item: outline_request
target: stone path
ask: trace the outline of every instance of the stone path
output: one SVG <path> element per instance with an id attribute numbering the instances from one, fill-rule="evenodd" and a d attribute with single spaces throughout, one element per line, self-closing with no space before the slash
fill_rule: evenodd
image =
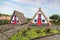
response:
<path id="1" fill-rule="evenodd" d="M 8 40 L 6 36 L 1 33 L 0 34 L 0 40 Z"/>
<path id="2" fill-rule="evenodd" d="M 8 36 L 3 35 L 4 34 L 0 33 L 0 39 L 3 40 L 4 38 L 4 40 L 8 40 L 7 36 L 9 37 L 9 38 L 16 33 L 23 27 L 18 25 L 16 27 L 14 24 L 14 28 L 5 32 L 3 32 Z M 1 36 L 2 36 L 4 37 L 1 38 Z M 7 38 L 5 38 L 5 37 L 6 37 Z M 1 34 L 2 34 L 2 35 L 1 35 Z"/>

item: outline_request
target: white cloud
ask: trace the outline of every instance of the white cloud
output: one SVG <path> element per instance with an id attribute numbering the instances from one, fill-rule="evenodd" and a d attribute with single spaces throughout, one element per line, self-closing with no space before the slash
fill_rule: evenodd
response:
<path id="1" fill-rule="evenodd" d="M 55 0 L 50 3 L 51 4 L 45 5 L 49 8 L 58 9 L 60 9 L 60 0 Z"/>
<path id="2" fill-rule="evenodd" d="M 29 4 L 27 3 L 32 3 L 31 0 L 12 0 L 12 1 L 20 3 Z"/>
<path id="3" fill-rule="evenodd" d="M 29 11 L 27 10 L 31 11 L 34 11 L 37 7 L 32 8 L 34 7 L 30 7 L 24 8 L 19 5 L 14 4 L 14 3 L 1 1 L 3 4 L 4 5 L 0 5 L 0 8 L 3 9 L 7 10 L 10 9 L 16 9 L 21 10 L 21 11 L 25 9 L 25 10 Z"/>
<path id="4" fill-rule="evenodd" d="M 0 12 L 3 11 L 7 11 L 8 13 L 8 9 L 10 11 L 17 10 L 22 11 L 24 9 L 19 6 L 15 4 L 8 2 L 3 2 L 3 5 L 0 5 Z"/>
<path id="5" fill-rule="evenodd" d="M 43 0 L 12 0 L 12 1 L 20 3 L 29 4 L 37 5 L 42 3 Z"/>
<path id="6" fill-rule="evenodd" d="M 47 0 L 12 0 L 12 2 L 7 2 L 7 1 L 1 1 L 3 3 L 3 5 L 0 5 L 0 12 L 4 13 L 5 12 L 5 13 L 11 13 L 12 14 L 13 13 L 13 10 L 17 10 L 24 13 L 28 17 L 31 16 L 33 14 L 34 15 L 34 13 L 36 13 L 37 10 L 38 10 L 38 8 L 41 5 L 42 7 L 45 6 L 44 8 L 45 8 L 45 10 L 43 9 L 45 11 L 47 6 L 50 9 L 50 8 L 54 8 L 54 9 L 60 9 L 60 0 L 55 0 L 50 3 Z M 23 5 L 23 4 L 20 5 L 18 3 L 24 3 L 24 4 L 28 4 L 27 7 L 25 6 L 25 7 L 20 6 Z M 30 4 L 34 7 L 28 6 Z M 30 15 L 28 15 L 27 13 L 30 13 Z M 43 3 L 44 5 L 41 4 Z M 46 3 L 44 3 L 45 1 Z M 12 3 L 15 2 L 15 3 Z M 17 2 L 19 2 L 17 3 Z M 47 10 L 49 10 L 47 9 Z M 51 11 L 51 10 L 50 10 Z"/>
<path id="7" fill-rule="evenodd" d="M 12 14 L 14 9 L 15 10 L 16 10 L 20 12 L 24 13 L 24 15 L 26 15 L 28 17 L 35 13 L 37 9 L 36 7 L 32 8 L 34 7 L 29 7 L 25 8 L 15 4 L 14 3 L 2 1 L 3 3 L 3 5 L 0 5 L 0 13 Z M 27 14 L 31 13 L 30 14 L 30 15 Z"/>

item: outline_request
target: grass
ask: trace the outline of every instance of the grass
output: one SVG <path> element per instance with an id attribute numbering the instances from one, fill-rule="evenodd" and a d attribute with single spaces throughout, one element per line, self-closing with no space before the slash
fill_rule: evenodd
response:
<path id="1" fill-rule="evenodd" d="M 34 38 L 41 37 L 53 34 L 59 33 L 58 29 L 52 29 L 46 28 L 48 29 L 42 28 L 41 29 L 37 27 L 31 27 L 33 28 L 27 27 L 29 28 L 24 28 L 17 33 L 8 40 L 29 40 Z"/>

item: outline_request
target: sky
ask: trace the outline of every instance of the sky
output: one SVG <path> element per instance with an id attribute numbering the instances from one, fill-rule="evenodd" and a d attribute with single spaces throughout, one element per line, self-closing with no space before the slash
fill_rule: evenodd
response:
<path id="1" fill-rule="evenodd" d="M 47 17 L 48 17 L 54 14 L 60 14 L 60 0 L 0 0 L 0 13 L 12 15 L 14 10 L 16 10 L 23 13 L 25 16 L 25 17 L 32 18 L 34 14 L 38 11 L 39 8 L 41 8 L 43 12 L 44 12 Z"/>

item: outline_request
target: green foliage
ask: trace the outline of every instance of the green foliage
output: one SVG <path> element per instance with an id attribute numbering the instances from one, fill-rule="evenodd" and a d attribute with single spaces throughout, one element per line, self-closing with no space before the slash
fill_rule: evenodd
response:
<path id="1" fill-rule="evenodd" d="M 10 16 L 12 15 L 4 14 L 0 14 L 0 16 Z"/>
<path id="2" fill-rule="evenodd" d="M 53 34 L 58 33 L 60 32 L 56 29 L 52 29 L 50 32 L 55 33 Z"/>
<path id="3" fill-rule="evenodd" d="M 55 14 L 49 17 L 49 18 L 55 21 L 58 20 L 59 15 Z"/>
<path id="4" fill-rule="evenodd" d="M 45 31 L 45 28 L 42 28 L 40 31 L 40 36 L 46 36 L 47 35 Z"/>
<path id="5" fill-rule="evenodd" d="M 60 21 L 60 15 L 58 18 L 58 21 Z"/>
<path id="6" fill-rule="evenodd" d="M 12 38 L 8 40 L 16 40 L 17 38 L 16 39 L 16 34 L 12 37 L 10 37 Z"/>
<path id="7" fill-rule="evenodd" d="M 27 30 L 31 30 L 30 26 L 29 28 L 28 26 Z"/>
<path id="8" fill-rule="evenodd" d="M 23 36 L 25 36 L 27 31 L 25 30 L 20 31 L 22 32 Z"/>
<path id="9" fill-rule="evenodd" d="M 9 23 L 11 21 L 9 20 L 0 20 L 0 25 L 4 25 Z"/>
<path id="10" fill-rule="evenodd" d="M 50 33 L 50 30 L 52 29 L 47 28 L 45 29 L 46 33 Z"/>
<path id="11" fill-rule="evenodd" d="M 20 30 L 18 33 L 11 37 L 12 38 L 8 40 L 28 40 L 39 37 L 47 36 L 49 33 L 50 31 L 50 36 L 53 32 L 53 34 L 58 33 L 60 32 L 56 29 L 52 29 L 46 28 L 48 29 L 42 28 L 41 29 L 37 27 L 31 27 L 33 28 L 28 28 Z M 47 32 L 47 33 L 46 34 L 46 32 Z"/>
<path id="12" fill-rule="evenodd" d="M 60 15 L 56 14 L 53 15 L 49 17 L 52 21 L 51 22 L 51 23 L 56 25 L 60 25 Z"/>
<path id="13" fill-rule="evenodd" d="M 32 18 L 26 18 L 28 21 L 28 23 L 31 19 Z"/>
<path id="14" fill-rule="evenodd" d="M 31 40 L 27 37 L 22 36 L 23 37 L 21 37 L 17 40 Z"/>
<path id="15" fill-rule="evenodd" d="M 25 34 L 30 38 L 34 38 L 38 37 L 37 33 L 34 31 L 30 30 Z"/>

